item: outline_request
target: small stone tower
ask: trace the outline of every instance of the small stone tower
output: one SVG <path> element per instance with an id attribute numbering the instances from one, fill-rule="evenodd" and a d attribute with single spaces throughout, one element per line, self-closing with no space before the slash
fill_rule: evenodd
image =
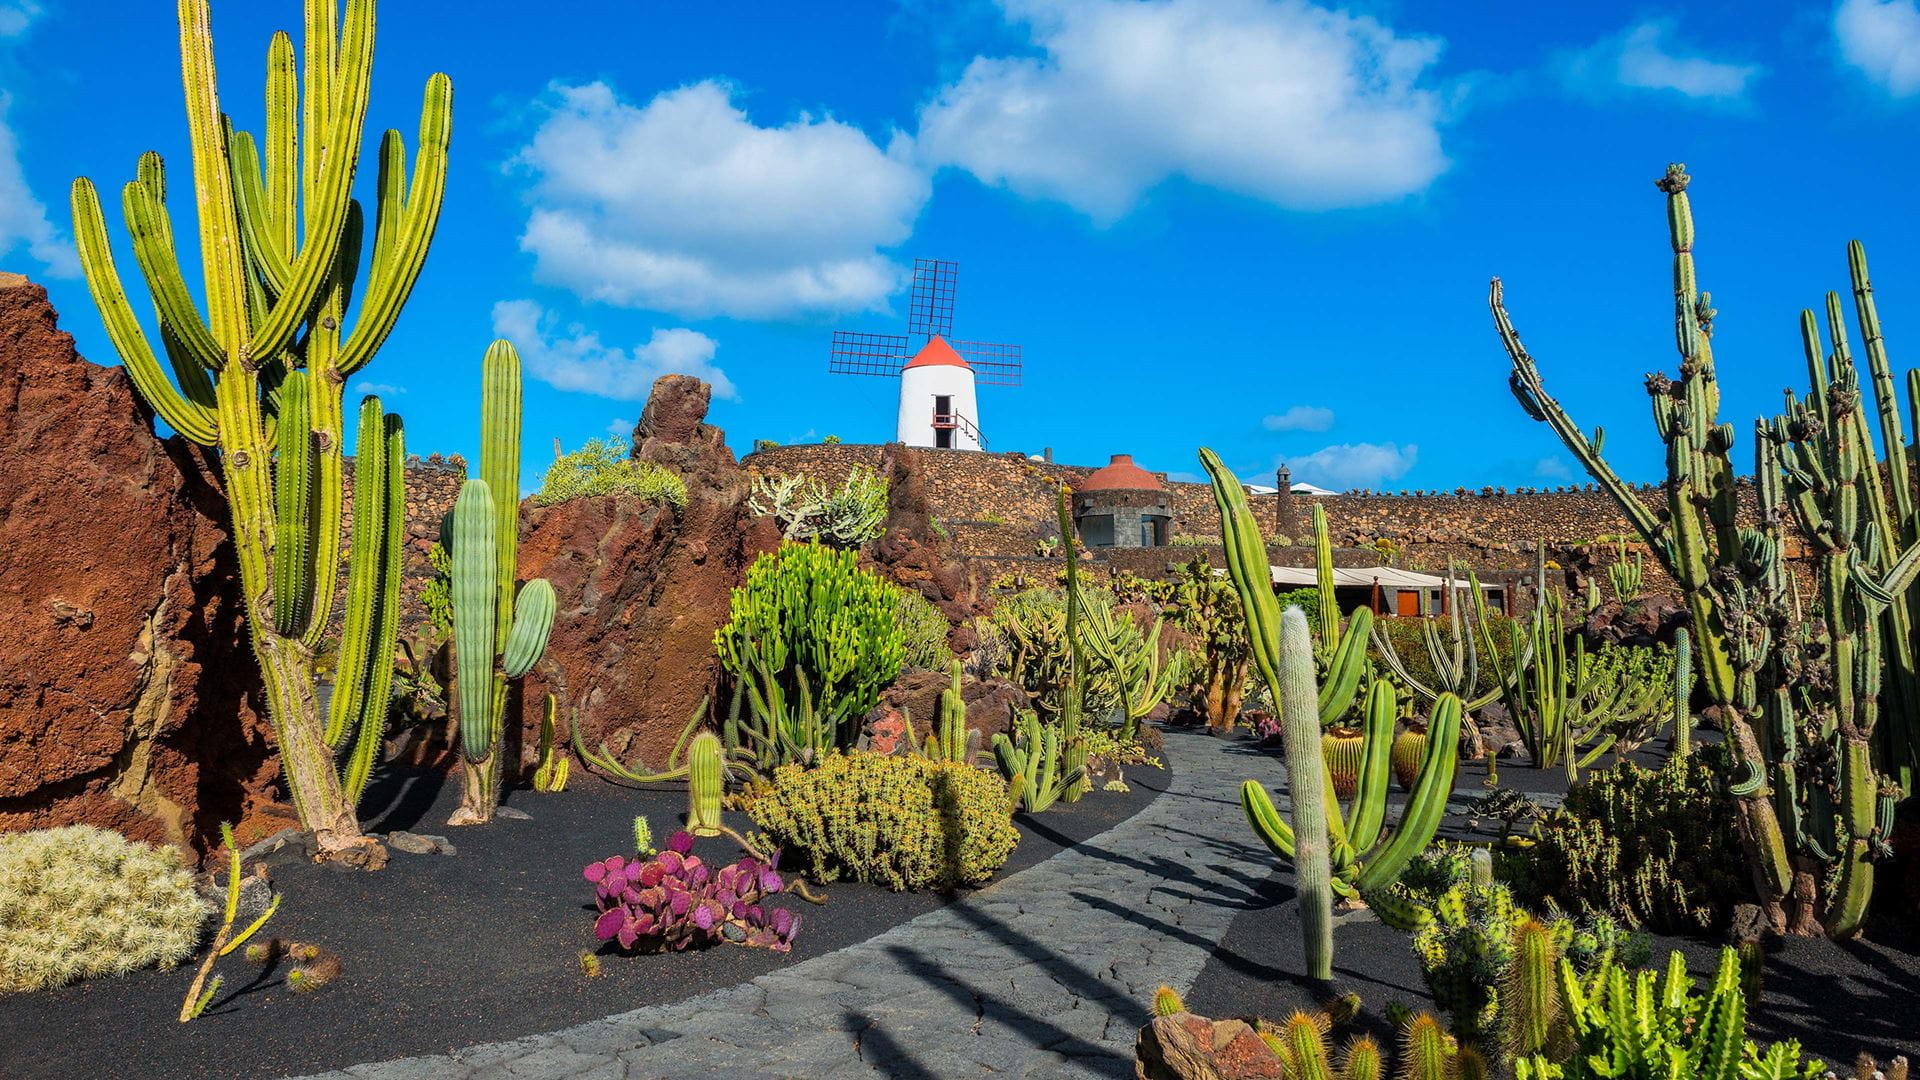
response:
<path id="1" fill-rule="evenodd" d="M 1081 540 L 1089 549 L 1159 547 L 1168 545 L 1173 517 L 1170 494 L 1162 478 L 1135 465 L 1131 455 L 1115 454 L 1108 465 L 1094 472 L 1075 490 L 1073 512 Z"/>

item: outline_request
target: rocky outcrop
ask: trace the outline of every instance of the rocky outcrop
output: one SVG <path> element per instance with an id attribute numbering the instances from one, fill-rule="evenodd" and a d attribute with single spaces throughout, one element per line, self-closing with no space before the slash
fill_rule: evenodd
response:
<path id="1" fill-rule="evenodd" d="M 939 715 L 940 696 L 951 684 L 950 673 L 913 671 L 902 674 L 882 695 L 880 701 L 868 716 L 869 724 L 890 717 L 911 718 L 917 736 L 923 740 L 929 736 Z M 1015 712 L 1028 706 L 1027 696 L 1015 683 L 1000 679 L 978 680 L 965 676 L 962 685 L 962 699 L 966 707 L 968 728 L 980 731 L 979 747 L 989 747 L 994 734 L 1011 732 Z"/>
<path id="2" fill-rule="evenodd" d="M 876 569 L 900 586 L 919 592 L 939 608 L 953 626 L 948 643 L 956 654 L 969 653 L 978 642 L 970 620 L 978 611 L 978 596 L 963 562 L 953 554 L 951 539 L 938 527 L 930 507 L 923 452 L 896 442 L 883 449 L 877 473 L 888 481 L 888 512 L 882 536 L 871 546 L 870 558 Z"/>
<path id="3" fill-rule="evenodd" d="M 543 694 L 554 691 L 591 748 L 602 742 L 629 761 L 639 757 L 658 767 L 703 698 L 714 694 L 720 677 L 712 637 L 728 616 L 730 592 L 754 557 L 777 547 L 780 535 L 770 519 L 757 518 L 745 507 L 751 484 L 717 428 L 705 422 L 711 387 L 689 376 L 669 375 L 657 381 L 633 436 L 633 457 L 673 469 L 687 484 L 687 505 L 679 510 L 624 497 L 592 497 L 523 510 L 519 565 L 522 578 L 545 577 L 554 585 L 560 604 L 547 652 L 521 695 L 519 739 L 523 763 L 533 752 Z"/>
<path id="4" fill-rule="evenodd" d="M 1140 1029 L 1136 1043 L 1136 1080 L 1277 1080 L 1288 1075 L 1280 1057 L 1259 1035 L 1252 1025 L 1239 1019 L 1211 1020 L 1184 1011 L 1168 1016 L 1158 1016 Z"/>
<path id="5" fill-rule="evenodd" d="M 278 767 L 257 701 L 257 670 L 247 645 L 223 498 L 210 464 L 183 439 L 159 439 L 124 370 L 97 366 L 80 358 L 41 288 L 16 275 L 0 277 L 0 608 L 0 831 L 84 823 L 204 852 L 217 842 L 220 821 L 238 822 L 243 833 L 256 836 L 287 823 L 271 795 Z"/>

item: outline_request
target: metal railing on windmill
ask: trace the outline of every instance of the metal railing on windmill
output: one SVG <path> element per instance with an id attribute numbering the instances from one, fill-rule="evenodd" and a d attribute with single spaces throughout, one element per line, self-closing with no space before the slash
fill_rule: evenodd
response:
<path id="1" fill-rule="evenodd" d="M 832 337 L 829 373 L 899 378 L 901 387 L 895 440 L 912 447 L 985 451 L 988 447 L 980 419 L 976 390 L 982 386 L 1018 388 L 1023 382 L 1023 357 L 1021 345 L 952 338 L 952 326 L 957 287 L 958 262 L 918 258 L 914 261 L 907 334 L 839 330 Z"/>

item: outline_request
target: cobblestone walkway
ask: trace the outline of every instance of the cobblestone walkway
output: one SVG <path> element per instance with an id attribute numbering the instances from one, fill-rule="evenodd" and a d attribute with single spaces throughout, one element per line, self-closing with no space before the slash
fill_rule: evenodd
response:
<path id="1" fill-rule="evenodd" d="M 648 1007 L 548 1034 L 467 1048 L 450 1055 L 406 1058 L 325 1074 L 327 1079 L 416 1080 L 452 1078 L 643 1080 L 716 1076 L 950 1078 L 992 1076 L 1130 1078 L 1134 1037 L 1161 982 L 1187 992 L 1215 944 L 1273 869 L 1271 857 L 1244 826 L 1236 789 L 1245 776 L 1273 774 L 1274 766 L 1211 737 L 1169 732 L 1165 755 L 1174 769 L 1170 788 L 1135 816 L 1090 840 L 958 901 L 857 944 L 729 988 L 668 1005 Z"/>

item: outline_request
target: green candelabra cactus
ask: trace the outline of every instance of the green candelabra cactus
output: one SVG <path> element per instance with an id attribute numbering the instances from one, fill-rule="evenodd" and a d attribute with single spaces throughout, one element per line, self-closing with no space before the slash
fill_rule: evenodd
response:
<path id="1" fill-rule="evenodd" d="M 1498 683 L 1476 696 L 1474 692 L 1480 683 L 1480 645 L 1457 594 L 1458 590 L 1450 566 L 1445 590 L 1449 599 L 1446 622 L 1432 618 L 1420 620 L 1420 627 L 1435 676 L 1431 684 L 1414 675 L 1389 638 L 1376 623 L 1372 629 L 1373 644 L 1388 668 L 1402 685 L 1430 704 L 1446 692 L 1461 697 L 1466 712 L 1475 712 L 1500 697 L 1502 689 Z M 1484 599 L 1473 607 L 1484 623 Z M 1476 595 L 1482 595 L 1476 580 L 1470 580 L 1469 587 Z"/>
<path id="2" fill-rule="evenodd" d="M 1065 797 L 1084 777 L 1084 755 L 1077 761 L 1069 762 L 1061 729 L 1056 726 L 1042 724 L 1035 712 L 1022 711 L 1016 721 L 1016 737 L 1011 739 L 1004 733 L 995 733 L 992 746 L 1001 774 L 1007 781 L 1011 798 L 1029 814 L 1040 814 Z"/>
<path id="3" fill-rule="evenodd" d="M 91 294 L 136 388 L 161 419 L 189 440 L 218 450 L 254 650 L 289 789 L 301 821 L 328 855 L 362 860 L 375 843 L 361 835 L 354 808 L 385 714 L 397 586 L 402 441 L 397 417 L 381 417 L 377 402 L 361 406 L 357 481 L 354 531 L 341 677 L 327 718 L 317 706 L 313 657 L 332 620 L 340 558 L 344 465 L 343 388 L 385 342 L 420 272 L 440 215 L 451 126 L 451 82 L 439 73 L 428 79 L 411 182 L 402 136 L 389 130 L 381 142 L 372 252 L 351 331 L 344 318 L 359 275 L 365 217 L 353 194 L 368 104 L 374 42 L 375 0 L 348 0 L 343 21 L 332 2 L 306 2 L 304 89 L 290 36 L 277 32 L 269 43 L 264 154 L 250 133 L 234 129 L 219 100 L 208 0 L 179 0 L 181 53 L 206 304 L 204 317 L 185 282 L 166 202 L 166 176 L 160 156 L 147 152 L 121 195 L 136 261 L 156 307 L 167 366 L 163 368 L 122 287 L 96 189 L 85 177 L 74 182 L 71 197 L 77 244 Z M 356 736 L 345 776 L 336 765 L 335 747 Z"/>
<path id="4" fill-rule="evenodd" d="M 1812 384 L 1808 394 L 1790 398 L 1785 415 L 1756 425 L 1755 473 L 1760 512 L 1754 525 L 1740 523 L 1733 462 L 1734 428 L 1718 420 L 1719 383 L 1711 346 L 1714 310 L 1695 280 L 1693 223 L 1685 167 L 1673 164 L 1662 179 L 1673 257 L 1678 379 L 1657 373 L 1647 379 L 1656 427 L 1667 449 L 1667 515 L 1658 515 L 1613 471 L 1601 451 L 1550 395 L 1505 310 L 1499 279 L 1492 282 L 1488 304 L 1512 367 L 1509 384 L 1528 415 L 1546 424 L 1620 506 L 1659 564 L 1681 587 L 1691 616 L 1694 662 L 1723 720 L 1740 779 L 1731 789 L 1739 810 L 1739 837 L 1761 908 L 1776 931 L 1844 936 L 1857 932 L 1873 887 L 1872 857 L 1885 843 L 1894 798 L 1912 785 L 1920 732 L 1920 690 L 1916 689 L 1911 586 L 1920 569 L 1916 513 L 1898 401 L 1860 245 L 1848 247 L 1853 294 L 1886 452 L 1884 462 L 1875 458 L 1862 381 L 1848 346 L 1839 298 L 1829 295 L 1826 320 L 1833 351 L 1827 353 L 1815 315 L 1803 314 L 1802 333 Z M 1822 605 L 1818 621 L 1792 619 L 1782 558 L 1783 530 L 1791 525 L 1818 561 Z"/>
<path id="5" fill-rule="evenodd" d="M 1349 615 L 1343 628 L 1334 586 L 1331 538 L 1324 507 L 1317 503 L 1313 506 L 1311 519 L 1315 544 L 1318 630 L 1314 655 L 1320 680 L 1319 713 L 1324 725 L 1336 724 L 1356 701 L 1361 680 L 1368 667 L 1367 649 L 1374 623 L 1374 612 L 1368 607 L 1359 607 Z M 1260 551 L 1263 568 L 1266 564 L 1263 546 Z"/>
<path id="6" fill-rule="evenodd" d="M 464 482 L 453 511 L 452 582 L 456 706 L 464 766 L 463 803 L 448 820 L 453 826 L 490 822 L 498 802 L 504 755 L 502 751 L 510 682 L 525 676 L 544 653 L 556 611 L 557 597 L 546 579 L 529 580 L 515 595 L 518 518 L 521 377 L 518 353 L 510 343 L 500 339 L 488 349 L 483 366 L 481 476 Z"/>
<path id="7" fill-rule="evenodd" d="M 1644 556 L 1636 551 L 1631 553 L 1631 560 L 1626 539 L 1622 537 L 1617 540 L 1615 560 L 1608 570 L 1609 577 L 1617 602 L 1624 605 L 1634 600 L 1640 595 L 1644 578 Z"/>

